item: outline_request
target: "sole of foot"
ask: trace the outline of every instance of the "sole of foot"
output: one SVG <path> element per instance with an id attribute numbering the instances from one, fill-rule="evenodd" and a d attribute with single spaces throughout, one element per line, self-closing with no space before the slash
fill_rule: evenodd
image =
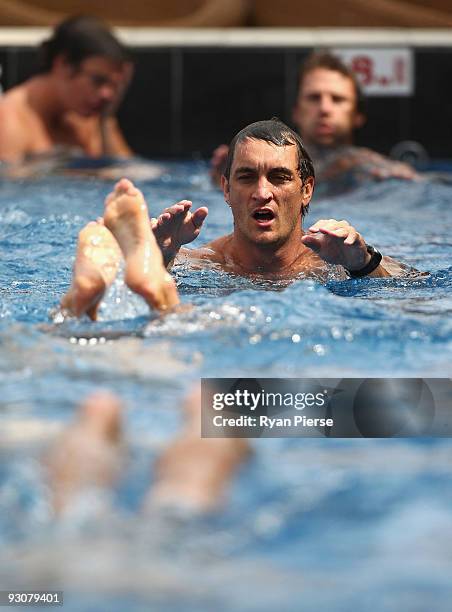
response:
<path id="1" fill-rule="evenodd" d="M 104 221 L 105 225 L 115 237 L 121 249 L 126 263 L 125 280 L 130 289 L 142 296 L 151 307 L 163 311 L 173 307 L 180 303 L 174 280 L 164 267 L 162 254 L 152 231 L 146 203 L 142 194 L 128 179 L 121 179 L 115 186 L 114 190 L 106 199 L 105 204 Z"/>
<path id="2" fill-rule="evenodd" d="M 97 317 L 98 307 L 106 289 L 115 279 L 121 258 L 121 252 L 115 239 L 111 233 L 101 222 L 91 222 L 84 227 L 79 234 L 71 287 L 62 300 L 61 307 L 77 317 L 87 313 L 94 321 Z"/>

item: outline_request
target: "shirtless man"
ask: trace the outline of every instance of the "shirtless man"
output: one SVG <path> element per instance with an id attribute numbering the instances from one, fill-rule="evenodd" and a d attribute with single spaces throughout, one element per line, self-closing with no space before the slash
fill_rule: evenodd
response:
<path id="1" fill-rule="evenodd" d="M 292 117 L 294 123 L 315 164 L 318 184 L 335 190 L 352 187 L 363 180 L 381 180 L 389 178 L 416 179 L 418 176 L 412 168 L 406 164 L 391 160 L 369 149 L 353 146 L 354 132 L 365 123 L 364 99 L 354 73 L 338 58 L 328 53 L 313 53 L 303 64 L 301 68 L 298 94 Z M 228 149 L 227 145 L 221 145 L 214 151 L 211 162 L 213 180 L 219 183 L 225 166 Z"/>
<path id="2" fill-rule="evenodd" d="M 129 82 L 132 72 L 132 65 L 125 50 L 105 26 L 93 18 L 77 17 L 66 20 L 57 27 L 51 38 L 43 43 L 41 49 L 42 72 L 8 91 L 0 99 L 0 160 L 7 162 L 20 162 L 28 157 L 51 152 L 58 145 L 71 149 L 78 149 L 90 157 L 109 156 L 130 156 L 131 152 L 120 131 L 113 113 L 116 109 Z"/>
<path id="3" fill-rule="evenodd" d="M 225 200 L 230 207 L 234 220 L 234 231 L 198 249 L 180 248 L 197 237 L 208 211 L 204 206 L 191 213 L 191 202 L 183 201 L 167 209 L 156 219 L 150 220 L 142 194 L 126 179 L 121 180 L 107 199 L 103 220 L 88 224 L 80 233 L 72 285 L 60 304 L 71 315 L 79 316 L 85 313 L 94 318 L 105 290 L 115 279 L 122 251 L 126 264 L 126 282 L 131 289 L 144 297 L 150 307 L 163 311 L 176 306 L 179 300 L 174 282 L 165 269 L 176 257 L 187 260 L 196 266 L 214 264 L 231 273 L 256 277 L 292 279 L 309 276 L 326 280 L 334 264 L 336 277 L 383 277 L 404 275 L 406 268 L 367 245 L 361 235 L 345 220 L 319 220 L 304 231 L 302 225 L 314 189 L 314 169 L 310 158 L 297 134 L 280 121 L 272 119 L 251 124 L 239 132 L 231 143 L 226 169 L 222 181 Z"/>
<path id="4" fill-rule="evenodd" d="M 314 170 L 312 162 L 298 134 L 276 119 L 251 124 L 236 135 L 231 143 L 222 182 L 225 200 L 231 209 L 234 220 L 233 234 L 219 238 L 199 249 L 182 250 L 180 254 L 193 260 L 214 262 L 232 273 L 270 278 L 295 278 L 300 275 L 326 278 L 331 270 L 331 264 L 342 267 L 336 271 L 346 277 L 383 277 L 403 274 L 405 268 L 387 257 L 383 257 L 374 249 L 368 246 L 360 234 L 344 220 L 320 220 L 304 231 L 302 225 L 314 189 Z M 173 258 L 179 246 L 176 241 L 172 254 Z"/>

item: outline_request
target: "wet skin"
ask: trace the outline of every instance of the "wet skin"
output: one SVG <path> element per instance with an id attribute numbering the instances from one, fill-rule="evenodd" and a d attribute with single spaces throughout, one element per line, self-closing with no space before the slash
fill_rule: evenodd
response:
<path id="1" fill-rule="evenodd" d="M 238 273 L 253 273 L 257 271 L 263 273 L 293 274 L 309 265 L 308 260 L 318 259 L 301 243 L 302 231 L 301 222 L 303 209 L 309 204 L 313 188 L 313 178 L 308 179 L 303 184 L 298 173 L 298 157 L 296 147 L 291 145 L 281 147 L 262 141 L 248 139 L 237 145 L 231 170 L 230 180 L 223 178 L 222 184 L 225 200 L 230 207 L 234 220 L 234 234 L 217 239 L 202 249 L 190 252 L 192 256 L 210 260 Z"/>
<path id="2" fill-rule="evenodd" d="M 126 263 L 125 280 L 130 289 L 143 297 L 151 308 L 156 308 L 162 311 L 177 305 L 179 300 L 174 280 L 164 267 L 162 254 L 152 230 L 146 203 L 141 192 L 127 179 L 123 179 L 116 184 L 114 192 L 107 197 L 105 204 L 104 221 L 106 226 L 115 237 L 121 249 Z"/>
<path id="3" fill-rule="evenodd" d="M 89 317 L 95 320 L 97 316 L 98 307 L 105 291 L 115 279 L 121 259 L 121 252 L 117 243 L 110 231 L 103 224 L 103 219 L 95 222 L 88 223 L 79 233 L 71 287 L 61 301 L 61 308 L 77 317 L 87 313 Z"/>
<path id="4" fill-rule="evenodd" d="M 152 231 L 146 204 L 140 191 L 127 179 L 123 179 L 116 184 L 113 192 L 106 198 L 104 218 L 88 225 L 80 232 L 71 286 L 67 294 L 62 298 L 61 307 L 70 314 L 80 316 L 86 313 L 94 320 L 97 315 L 97 309 L 106 289 L 115 279 L 122 252 L 125 262 L 125 280 L 130 289 L 143 297 L 150 307 L 162 311 L 172 308 L 180 302 L 174 280 L 164 267 L 162 254 Z"/>
<path id="5" fill-rule="evenodd" d="M 226 270 L 241 274 L 258 275 L 264 277 L 294 278 L 301 274 L 319 277 L 328 273 L 327 263 L 342 265 L 350 270 L 359 270 L 367 264 L 370 258 L 364 241 L 360 234 L 346 222 L 333 219 L 319 221 L 310 227 L 306 233 L 302 230 L 302 212 L 308 205 L 312 196 L 314 183 L 312 177 L 302 181 L 298 172 L 298 155 L 296 145 L 278 146 L 259 140 L 247 139 L 237 145 L 229 179 L 223 177 L 222 184 L 225 199 L 231 209 L 234 220 L 234 230 L 232 234 L 220 238 L 197 250 L 183 251 L 186 256 L 219 264 Z M 371 276 L 388 276 L 380 265 Z"/>

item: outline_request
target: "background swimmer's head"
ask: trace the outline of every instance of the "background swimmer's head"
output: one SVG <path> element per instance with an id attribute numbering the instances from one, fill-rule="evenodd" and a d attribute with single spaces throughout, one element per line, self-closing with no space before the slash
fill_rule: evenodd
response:
<path id="1" fill-rule="evenodd" d="M 40 72 L 48 72 L 52 69 L 55 59 L 60 56 L 64 56 L 66 62 L 74 67 L 78 67 L 87 58 L 98 56 L 119 64 L 130 62 L 131 58 L 123 45 L 116 39 L 107 26 L 97 19 L 89 16 L 77 16 L 66 19 L 56 27 L 51 37 L 41 44 L 38 62 Z"/>
<path id="2" fill-rule="evenodd" d="M 260 140 L 279 146 L 296 145 L 298 153 L 298 172 L 303 183 L 310 177 L 315 178 L 314 168 L 312 160 L 304 146 L 300 136 L 280 120 L 275 117 L 269 120 L 259 121 L 248 125 L 235 135 L 230 144 L 224 172 L 225 178 L 229 181 L 232 166 L 237 145 L 241 143 L 247 139 Z"/>
<path id="3" fill-rule="evenodd" d="M 356 77 L 352 70 L 337 57 L 329 53 L 314 53 L 302 64 L 297 98 L 293 111 L 292 118 L 308 147 L 332 148 L 352 144 L 355 130 L 365 124 L 364 98 Z"/>
<path id="4" fill-rule="evenodd" d="M 117 106 L 131 78 L 133 67 L 127 51 L 102 22 L 92 17 L 73 17 L 62 22 L 55 30 L 51 38 L 43 43 L 41 49 L 41 70 L 52 79 L 54 95 L 60 103 L 60 107 L 66 111 L 72 111 L 84 117 L 108 114 L 109 110 Z"/>
<path id="5" fill-rule="evenodd" d="M 318 69 L 323 69 L 338 73 L 350 80 L 354 88 L 356 99 L 356 111 L 361 114 L 365 115 L 366 111 L 365 96 L 354 72 L 338 57 L 326 51 L 311 53 L 300 67 L 299 78 L 299 94 L 302 90 L 303 86 L 303 82 L 307 74 Z"/>

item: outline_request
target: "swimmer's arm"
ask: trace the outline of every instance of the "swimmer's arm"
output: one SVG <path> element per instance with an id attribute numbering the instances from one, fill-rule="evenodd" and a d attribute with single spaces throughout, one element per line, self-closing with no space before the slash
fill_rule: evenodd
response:
<path id="1" fill-rule="evenodd" d="M 421 176 L 411 166 L 406 163 L 390 159 L 374 151 L 367 149 L 361 149 L 362 153 L 360 153 L 361 159 L 361 165 L 366 168 L 371 176 L 378 180 L 383 180 L 391 178 L 394 178 L 406 180 L 420 180 Z"/>
<path id="2" fill-rule="evenodd" d="M 355 162 L 355 166 L 358 171 L 364 171 L 376 180 L 383 180 L 393 178 L 407 180 L 420 180 L 421 176 L 409 164 L 391 159 L 373 150 L 365 148 L 354 148 L 351 158 Z"/>
<path id="3" fill-rule="evenodd" d="M 428 275 L 428 273 L 422 272 L 414 268 L 396 260 L 388 256 L 383 256 L 381 263 L 376 270 L 367 276 L 368 277 L 380 278 L 387 277 L 392 277 L 423 276 Z"/>
<path id="4" fill-rule="evenodd" d="M 112 102 L 100 117 L 101 144 L 102 150 L 102 155 L 116 157 L 132 157 L 134 154 L 123 135 L 116 117 L 116 113 L 132 80 L 134 70 L 133 63 L 127 61 L 123 66 L 123 70 L 122 81 Z"/>
<path id="5" fill-rule="evenodd" d="M 353 172 L 356 177 L 370 177 L 376 180 L 383 180 L 393 178 L 418 181 L 422 178 L 411 166 L 406 163 L 392 160 L 376 152 L 366 148 L 351 147 L 339 152 L 332 157 L 330 162 L 326 162 L 320 173 L 321 180 L 326 181 L 330 181 L 335 180 L 346 173 Z"/>
<path id="6" fill-rule="evenodd" d="M 103 156 L 120 157 L 133 157 L 133 152 L 127 143 L 123 134 L 122 133 L 117 120 L 115 116 L 102 116 L 100 120 L 101 144 Z"/>
<path id="7" fill-rule="evenodd" d="M 4 162 L 10 163 L 22 161 L 25 156 L 29 151 L 29 142 L 27 132 L 23 127 L 18 117 L 0 105 L 0 160 Z"/>
<path id="8" fill-rule="evenodd" d="M 372 272 L 366 275 L 367 278 L 382 278 L 395 276 L 395 274 L 393 274 L 389 271 L 389 267 L 385 261 L 383 260 L 386 258 L 383 258 L 382 261 L 378 267 Z"/>
<path id="9" fill-rule="evenodd" d="M 72 111 L 63 114 L 62 121 L 68 133 L 70 140 L 78 146 L 82 148 L 85 154 L 94 157 L 104 156 L 119 157 L 129 157 L 133 154 L 126 142 L 120 130 L 119 126 L 115 117 L 108 114 L 102 116 L 88 117 L 84 117 Z"/>
<path id="10" fill-rule="evenodd" d="M 167 208 L 156 218 L 151 218 L 151 226 L 158 243 L 162 251 L 165 266 L 170 269 L 182 246 L 191 242 L 197 238 L 208 213 L 207 207 L 201 207 L 197 209 L 192 213 L 191 210 L 192 202 L 187 200 L 183 200 Z M 183 250 L 191 253 L 187 249 Z"/>

